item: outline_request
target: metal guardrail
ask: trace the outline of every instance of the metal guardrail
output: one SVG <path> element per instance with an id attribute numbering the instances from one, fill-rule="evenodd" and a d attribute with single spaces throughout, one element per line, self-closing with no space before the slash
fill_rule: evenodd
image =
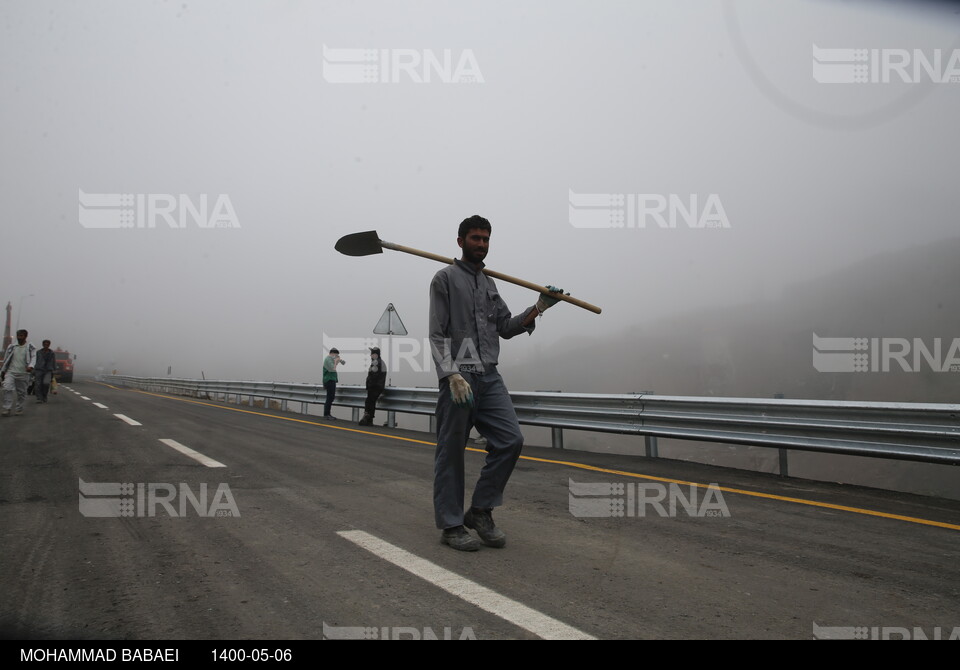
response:
<path id="1" fill-rule="evenodd" d="M 657 456 L 658 437 L 769 447 L 781 449 L 781 474 L 786 474 L 786 449 L 960 465 L 960 404 L 853 402 L 773 399 L 664 396 L 644 393 L 626 394 L 580 394 L 557 392 L 518 392 L 511 395 L 520 423 L 552 428 L 553 446 L 562 448 L 562 430 L 567 429 L 641 435 L 646 438 L 646 455 Z M 103 380 L 140 389 L 202 397 L 248 399 L 251 406 L 256 398 L 279 401 L 284 411 L 290 402 L 300 402 L 304 414 L 308 404 L 323 404 L 326 395 L 322 386 L 308 384 L 107 376 Z M 390 414 L 389 425 L 394 425 L 393 412 L 434 416 L 438 389 L 388 387 L 378 401 L 378 409 Z M 367 396 L 364 387 L 338 385 L 335 405 L 353 408 L 356 421 Z"/>

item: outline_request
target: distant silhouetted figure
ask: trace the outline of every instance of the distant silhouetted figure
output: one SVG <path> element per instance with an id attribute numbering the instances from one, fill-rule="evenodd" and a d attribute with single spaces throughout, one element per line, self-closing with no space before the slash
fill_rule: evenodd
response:
<path id="1" fill-rule="evenodd" d="M 0 373 L 2 381 L 3 405 L 2 416 L 9 416 L 13 403 L 14 392 L 17 399 L 15 415 L 22 414 L 36 351 L 35 347 L 27 342 L 28 331 L 20 328 L 17 332 L 17 343 L 9 345 L 5 353 Z"/>
<path id="2" fill-rule="evenodd" d="M 50 349 L 51 340 L 44 340 L 42 343 L 42 348 L 36 352 L 36 362 L 34 366 L 34 394 L 38 403 L 46 403 L 56 367 L 56 359 L 54 351 Z"/>
<path id="3" fill-rule="evenodd" d="M 365 404 L 365 413 L 358 424 L 368 426 L 372 425 L 375 413 L 376 402 L 384 390 L 386 382 L 387 370 L 385 361 L 381 358 L 379 347 L 370 348 L 371 356 L 371 363 L 369 367 L 366 382 L 367 397 Z"/>

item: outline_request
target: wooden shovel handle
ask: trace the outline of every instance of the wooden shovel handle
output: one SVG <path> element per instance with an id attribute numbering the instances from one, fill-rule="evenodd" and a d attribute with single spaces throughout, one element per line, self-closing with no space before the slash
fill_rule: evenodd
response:
<path id="1" fill-rule="evenodd" d="M 542 294 L 577 306 L 597 314 L 601 314 L 601 308 L 573 297 L 555 292 L 544 286 L 485 268 L 482 272 L 487 275 L 537 292 Z M 454 264 L 454 259 L 424 251 L 380 240 L 381 247 L 410 254 L 448 264 Z"/>

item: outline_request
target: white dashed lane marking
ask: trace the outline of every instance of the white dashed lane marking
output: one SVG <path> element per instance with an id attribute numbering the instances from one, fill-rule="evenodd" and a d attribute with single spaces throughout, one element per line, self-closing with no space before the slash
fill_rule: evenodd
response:
<path id="1" fill-rule="evenodd" d="M 338 534 L 379 557 L 464 600 L 545 639 L 567 640 L 574 639 L 582 640 L 595 638 L 561 622 L 439 566 L 365 532 L 356 530 L 338 532 Z"/>
<path id="2" fill-rule="evenodd" d="M 196 460 L 207 467 L 226 467 L 226 465 L 221 463 L 171 439 L 160 439 L 161 442 L 181 453 L 190 457 Z"/>
<path id="3" fill-rule="evenodd" d="M 134 426 L 141 426 L 141 423 L 130 418 L 122 414 L 114 414 L 114 416 L 122 420 L 128 424 Z"/>

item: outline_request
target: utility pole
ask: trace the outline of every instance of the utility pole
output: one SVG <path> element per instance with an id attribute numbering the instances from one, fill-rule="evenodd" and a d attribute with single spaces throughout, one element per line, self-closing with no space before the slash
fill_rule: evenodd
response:
<path id="1" fill-rule="evenodd" d="M 4 353 L 12 342 L 11 329 L 11 322 L 12 306 L 9 300 L 6 309 L 6 319 L 3 340 L 3 349 Z"/>

